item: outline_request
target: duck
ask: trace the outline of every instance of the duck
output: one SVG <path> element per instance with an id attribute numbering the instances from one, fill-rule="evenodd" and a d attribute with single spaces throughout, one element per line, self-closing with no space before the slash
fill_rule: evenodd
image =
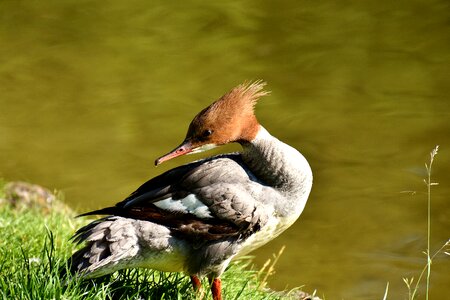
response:
<path id="1" fill-rule="evenodd" d="M 113 206 L 85 213 L 79 216 L 104 215 L 76 231 L 73 242 L 84 245 L 70 257 L 71 272 L 87 278 L 100 277 L 122 269 L 135 268 L 147 268 L 169 272 L 182 272 L 190 277 L 194 290 L 202 290 L 201 278 L 208 278 L 213 300 L 222 300 L 221 276 L 231 261 L 260 247 L 277 237 L 297 220 L 304 209 L 312 187 L 313 177 L 311 168 L 307 160 L 299 151 L 271 135 L 258 121 L 255 115 L 255 105 L 260 98 L 270 93 L 264 89 L 266 82 L 254 81 L 238 85 L 198 113 L 190 123 L 185 137 L 181 144 L 155 161 L 157 165 L 183 155 L 202 152 L 228 143 L 239 143 L 243 150 L 239 152 L 220 154 L 191 162 L 171 169 L 145 182 L 125 199 Z"/>

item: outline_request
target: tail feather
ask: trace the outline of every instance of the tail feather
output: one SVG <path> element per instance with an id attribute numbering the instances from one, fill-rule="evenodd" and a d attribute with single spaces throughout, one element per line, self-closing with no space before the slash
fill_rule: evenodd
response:
<path id="1" fill-rule="evenodd" d="M 84 247 L 74 253 L 68 261 L 68 269 L 72 274 L 79 273 L 89 278 L 102 276 L 108 274 L 125 267 L 124 264 L 128 259 L 134 257 L 138 254 L 139 246 L 135 228 L 132 220 L 119 217 L 107 217 L 102 219 L 94 221 L 78 230 L 72 238 L 74 242 L 78 244 L 85 243 Z"/>
<path id="2" fill-rule="evenodd" d="M 73 236 L 72 235 L 71 240 L 77 244 L 79 244 L 85 241 L 89 241 L 88 237 L 93 234 L 96 233 L 102 234 L 103 231 L 99 230 L 102 227 L 108 226 L 108 222 L 103 222 L 108 220 L 109 218 L 107 217 L 105 218 L 99 219 L 92 222 L 77 230 Z M 97 226 L 101 226 L 98 229 Z M 98 237 L 99 240 L 102 237 Z M 103 224 L 104 226 L 101 225 Z"/>
<path id="3" fill-rule="evenodd" d="M 93 215 L 115 215 L 117 210 L 117 207 L 113 207 L 115 206 L 111 207 L 108 207 L 101 209 L 88 212 L 78 215 L 77 216 L 77 217 L 81 217 Z"/>

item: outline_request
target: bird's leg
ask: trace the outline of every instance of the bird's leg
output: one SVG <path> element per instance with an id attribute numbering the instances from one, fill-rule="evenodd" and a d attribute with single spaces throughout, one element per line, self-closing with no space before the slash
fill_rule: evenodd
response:
<path id="1" fill-rule="evenodd" d="M 211 290 L 213 298 L 213 300 L 222 300 L 221 287 L 221 282 L 220 278 L 214 278 L 212 281 L 211 286 Z"/>
<path id="2" fill-rule="evenodd" d="M 192 275 L 190 276 L 191 282 L 195 292 L 198 294 L 199 298 L 199 299 L 203 299 L 204 292 L 202 286 L 200 279 L 196 276 L 194 275 Z"/>
<path id="3" fill-rule="evenodd" d="M 197 276 L 193 275 L 190 276 L 191 282 L 193 287 L 196 292 L 201 290 L 202 289 L 202 285 L 200 280 Z"/>

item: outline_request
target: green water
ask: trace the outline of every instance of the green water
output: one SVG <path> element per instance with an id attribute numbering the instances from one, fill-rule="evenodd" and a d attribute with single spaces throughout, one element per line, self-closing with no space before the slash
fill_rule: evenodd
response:
<path id="1" fill-rule="evenodd" d="M 274 135 L 299 149 L 308 158 L 315 175 L 314 187 L 305 211 L 298 222 L 279 238 L 256 252 L 255 264 L 259 267 L 285 244 L 286 249 L 269 284 L 276 289 L 304 285 L 304 289 L 329 299 L 382 299 L 386 284 L 390 282 L 389 299 L 407 299 L 407 290 L 401 278 L 417 276 L 425 263 L 426 233 L 426 201 L 424 164 L 436 143 L 442 146 L 435 163 L 433 178 L 441 184 L 432 190 L 432 250 L 440 247 L 450 236 L 450 100 L 448 94 L 450 83 L 450 1 L 223 1 L 219 2 L 167 1 L 4 1 L 0 3 L 0 176 L 8 180 L 24 180 L 63 190 L 67 203 L 82 212 L 119 202 L 144 181 L 170 168 L 201 156 L 184 157 L 155 168 L 152 161 L 181 142 L 191 119 L 198 111 L 232 87 L 248 79 L 265 79 L 272 94 L 258 103 L 257 114 L 262 124 Z M 450 294 L 450 258 L 442 254 L 434 261 L 431 282 L 433 299 L 443 299 Z M 229 146 L 217 151 L 237 150 L 238 146 Z"/>

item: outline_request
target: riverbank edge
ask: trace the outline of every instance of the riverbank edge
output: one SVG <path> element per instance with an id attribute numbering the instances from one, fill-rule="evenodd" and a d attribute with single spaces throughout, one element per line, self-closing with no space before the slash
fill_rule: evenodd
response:
<path id="1" fill-rule="evenodd" d="M 0 296 L 4 299 L 141 299 L 201 299 L 192 290 L 189 277 L 178 273 L 167 273 L 151 270 L 125 270 L 100 280 L 84 281 L 77 277 L 67 279 L 60 276 L 60 270 L 65 268 L 67 259 L 77 247 L 69 240 L 77 228 L 86 224 L 90 220 L 75 218 L 76 213 L 61 201 L 62 195 L 48 190 L 40 186 L 23 182 L 10 182 L 0 181 L 0 188 L 0 254 Z M 231 264 L 223 276 L 225 299 L 318 299 L 296 289 L 278 292 L 266 288 L 266 273 L 252 269 L 250 258 L 245 258 Z M 206 296 L 202 299 L 210 299 L 206 290 Z M 209 283 L 205 282 L 203 286 L 207 287 Z"/>

